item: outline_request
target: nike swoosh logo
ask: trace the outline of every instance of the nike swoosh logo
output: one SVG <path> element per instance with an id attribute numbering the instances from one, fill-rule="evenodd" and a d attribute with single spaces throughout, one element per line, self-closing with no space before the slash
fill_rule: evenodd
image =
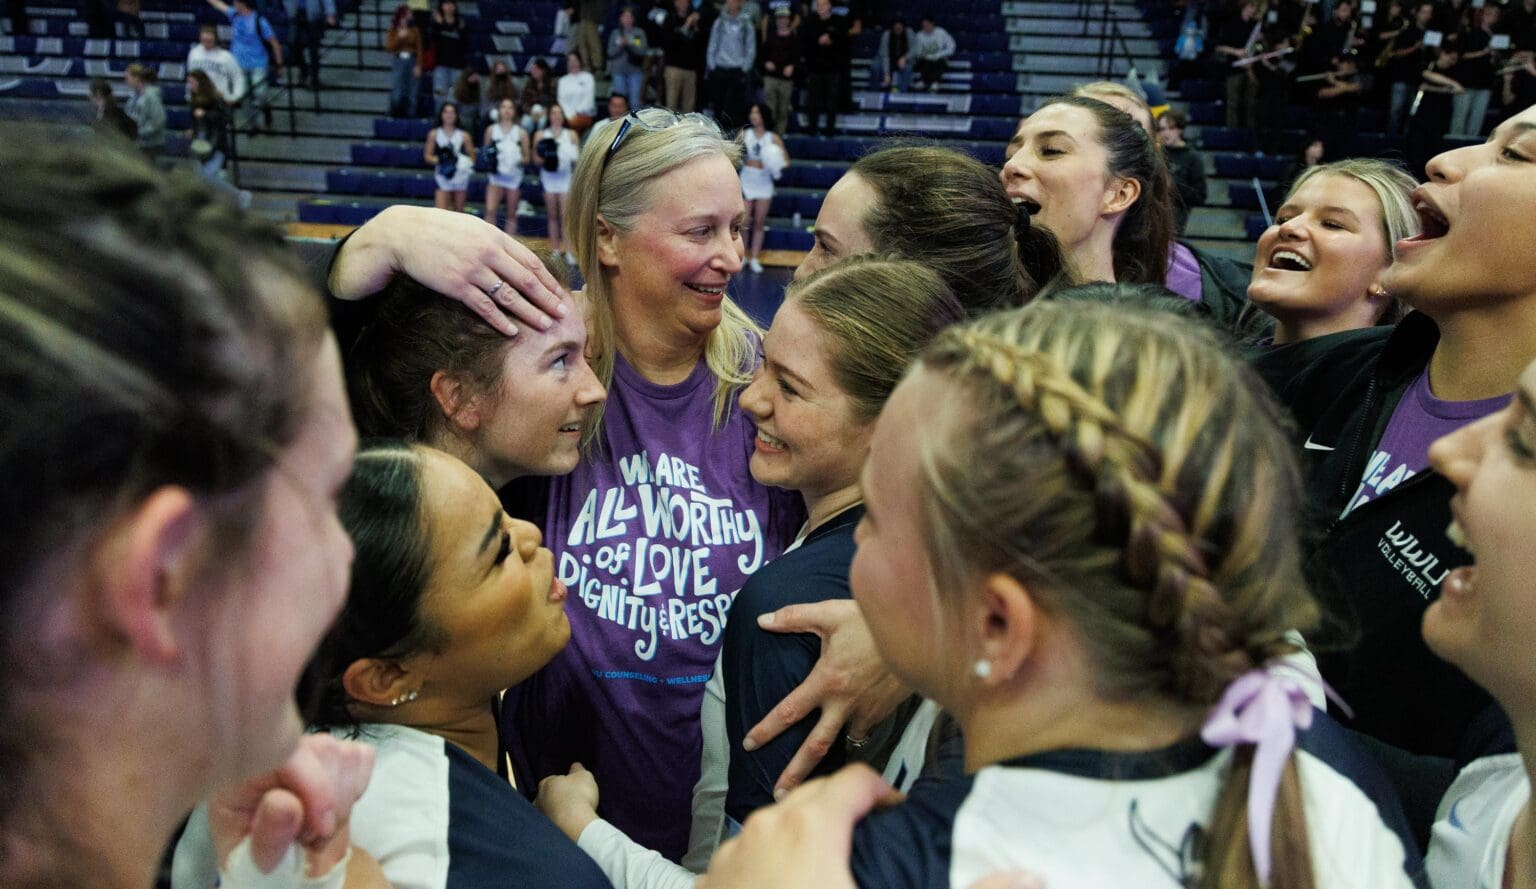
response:
<path id="1" fill-rule="evenodd" d="M 1332 451 L 1336 449 L 1334 447 L 1315 443 L 1310 437 L 1304 442 L 1304 449 L 1324 451 Z"/>
<path id="2" fill-rule="evenodd" d="M 1448 821 L 1452 827 L 1465 833 L 1468 832 L 1466 827 L 1457 816 L 1457 809 L 1462 801 L 1467 797 L 1463 796 L 1454 802 L 1448 814 Z"/>

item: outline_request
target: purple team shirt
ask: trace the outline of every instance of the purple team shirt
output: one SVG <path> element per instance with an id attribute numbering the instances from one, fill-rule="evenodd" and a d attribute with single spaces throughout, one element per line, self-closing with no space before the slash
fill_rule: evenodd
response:
<path id="1" fill-rule="evenodd" d="M 1169 290 L 1194 302 L 1202 301 L 1202 278 L 1198 260 L 1190 249 L 1182 244 L 1175 242 L 1169 248 L 1169 261 L 1165 277 L 1165 285 Z"/>
<path id="2" fill-rule="evenodd" d="M 1347 515 L 1360 506 L 1386 493 L 1428 467 L 1428 449 L 1434 441 L 1505 407 L 1511 400 L 1511 395 L 1468 401 L 1447 401 L 1436 398 L 1431 391 L 1427 366 L 1397 405 L 1366 468 L 1360 486 L 1341 515 Z"/>
<path id="3" fill-rule="evenodd" d="M 600 813 L 634 839 L 677 860 L 687 848 L 692 790 L 700 775 L 700 706 L 734 595 L 748 577 L 787 546 L 805 516 L 798 495 L 760 485 L 748 471 L 756 428 L 734 403 L 725 426 L 714 429 L 715 378 L 703 361 L 683 383 L 665 386 L 648 381 L 618 356 L 603 422 L 603 450 L 584 460 L 570 476 L 552 480 L 544 543 L 554 551 L 557 576 L 569 587 L 570 645 L 547 667 L 508 695 L 508 723 L 515 758 L 536 779 L 566 770 L 577 759 L 594 773 L 601 791 Z"/>

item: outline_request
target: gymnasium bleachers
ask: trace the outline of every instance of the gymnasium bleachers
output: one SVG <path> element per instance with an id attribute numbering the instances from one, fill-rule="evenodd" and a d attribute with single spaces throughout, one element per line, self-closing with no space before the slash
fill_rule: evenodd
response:
<path id="1" fill-rule="evenodd" d="M 768 249 L 808 250 L 810 230 L 826 190 L 857 158 L 890 136 L 918 136 L 966 151 L 996 165 L 1019 119 L 1042 99 L 1092 79 L 1125 77 L 1133 62 L 1140 78 L 1163 77 L 1178 22 L 1155 0 L 1085 3 L 1068 0 L 955 0 L 944 7 L 940 22 L 955 36 L 959 49 L 939 92 L 900 93 L 871 89 L 867 68 L 880 40 L 877 27 L 869 27 L 853 41 L 851 109 L 838 116 L 840 136 L 812 138 L 790 132 L 786 142 L 794 164 L 786 171 L 770 211 Z M 274 128 L 238 139 L 241 185 L 256 192 L 256 207 L 280 220 L 357 225 L 394 202 L 430 203 L 434 184 L 420 154 L 429 121 L 386 118 L 389 58 L 381 48 L 382 32 L 395 5 L 363 0 L 328 34 L 323 64 L 327 89 L 318 96 L 304 90 L 278 96 Z M 207 5 L 145 0 L 143 40 L 87 40 L 78 0 L 31 0 L 32 34 L 0 37 L 0 115 L 80 123 L 90 119 L 85 94 L 89 77 L 104 76 L 120 88 L 125 65 L 139 60 L 158 66 L 173 133 L 187 125 L 182 66 L 200 21 L 222 21 Z M 1249 151 L 1246 132 L 1225 128 L 1220 81 L 1190 80 L 1180 84 L 1172 99 L 1191 113 L 1193 141 L 1209 158 L 1210 205 L 1194 212 L 1187 235 L 1199 244 L 1243 257 L 1263 224 L 1260 193 L 1275 186 L 1290 158 L 1257 156 Z M 481 0 L 461 5 L 470 28 L 471 64 L 505 58 L 521 71 L 533 56 L 549 54 L 556 8 L 554 0 Z M 521 232 L 543 234 L 542 194 L 532 169 L 524 182 Z M 892 0 L 870 24 L 879 27 L 898 10 L 914 23 L 927 5 L 919 0 Z M 1362 149 L 1391 150 L 1372 131 L 1379 121 L 1363 120 Z M 484 197 L 484 176 L 476 176 L 469 197 L 473 210 Z M 281 4 L 263 10 L 283 36 Z M 1107 40 L 1106 13 L 1113 18 L 1119 38 Z"/>

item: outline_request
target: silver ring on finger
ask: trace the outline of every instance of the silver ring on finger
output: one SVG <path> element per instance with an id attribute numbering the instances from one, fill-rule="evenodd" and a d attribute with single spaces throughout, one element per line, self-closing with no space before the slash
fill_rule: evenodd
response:
<path id="1" fill-rule="evenodd" d="M 498 280 L 492 287 L 485 291 L 486 295 L 489 297 L 494 297 L 505 284 L 504 280 Z"/>
<path id="2" fill-rule="evenodd" d="M 862 748 L 868 744 L 870 739 L 868 736 L 858 739 L 856 739 L 851 736 L 845 736 L 845 743 L 848 748 L 856 750 Z"/>

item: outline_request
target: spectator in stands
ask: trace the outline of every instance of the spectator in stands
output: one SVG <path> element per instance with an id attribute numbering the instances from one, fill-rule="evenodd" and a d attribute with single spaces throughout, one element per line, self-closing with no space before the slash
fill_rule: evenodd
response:
<path id="1" fill-rule="evenodd" d="M 401 4 L 394 13 L 389 30 L 385 37 L 385 48 L 392 58 L 390 105 L 389 110 L 390 116 L 398 118 L 412 116 L 418 104 L 418 88 L 422 71 L 420 61 L 422 45 L 420 32 L 415 23 L 413 13 L 407 5 Z"/>
<path id="2" fill-rule="evenodd" d="M 488 117 L 482 89 L 482 79 L 479 72 L 472 66 L 461 70 L 450 92 L 451 99 L 458 105 L 461 114 L 460 127 L 470 133 L 481 132 Z"/>
<path id="3" fill-rule="evenodd" d="M 1261 35 L 1261 43 L 1255 46 L 1257 60 L 1252 65 L 1255 81 L 1255 129 L 1252 142 L 1258 150 L 1268 153 L 1280 153 L 1290 147 L 1283 143 L 1282 130 L 1289 125 L 1286 115 L 1292 91 L 1292 75 L 1296 65 L 1289 51 L 1293 45 L 1294 36 L 1277 25 L 1266 25 Z"/>
<path id="4" fill-rule="evenodd" d="M 931 15 L 925 15 L 921 18 L 919 31 L 912 35 L 910 53 L 914 68 L 922 78 L 924 88 L 931 92 L 938 91 L 949 62 L 956 49 L 954 38 L 943 28 L 938 26 Z"/>
<path id="5" fill-rule="evenodd" d="M 152 161 L 158 159 L 165 147 L 167 116 L 155 70 L 143 64 L 135 63 L 129 65 L 125 72 L 124 79 L 132 93 L 124 111 L 135 122 L 137 129 L 136 145 Z"/>
<path id="6" fill-rule="evenodd" d="M 1454 39 L 1447 38 L 1438 49 L 1435 60 L 1420 73 L 1419 95 L 1408 125 L 1405 146 L 1411 168 L 1421 168 L 1439 153 L 1442 139 L 1448 134 L 1453 112 L 1453 97 L 1464 91 L 1463 85 L 1452 76 L 1458 67 L 1459 57 Z"/>
<path id="7" fill-rule="evenodd" d="M 649 46 L 645 31 L 637 26 L 634 8 L 626 5 L 619 13 L 618 25 L 610 31 L 607 43 L 607 57 L 608 70 L 612 78 L 612 91 L 627 95 L 632 107 L 643 105 L 644 65 Z"/>
<path id="8" fill-rule="evenodd" d="M 704 25 L 701 10 L 694 8 L 690 0 L 674 0 L 661 25 L 661 46 L 663 51 L 665 88 L 663 102 L 665 106 L 680 113 L 692 113 L 698 108 L 698 80 L 700 68 L 704 68 L 710 29 Z"/>
<path id="9" fill-rule="evenodd" d="M 1204 156 L 1185 141 L 1187 116 L 1179 109 L 1170 109 L 1157 119 L 1157 134 L 1175 189 L 1175 235 L 1181 235 L 1185 229 L 1192 209 L 1206 204 L 1206 177 Z"/>
<path id="10" fill-rule="evenodd" d="M 486 88 L 486 100 L 492 108 L 497 108 L 503 99 L 510 98 L 515 101 L 520 98 L 519 91 L 512 76 L 510 65 L 503 59 L 496 59 L 492 65 L 489 82 Z"/>
<path id="11" fill-rule="evenodd" d="M 1315 100 L 1316 126 L 1327 143 L 1335 148 L 1339 154 L 1347 156 L 1352 153 L 1354 131 L 1359 126 L 1358 117 L 1367 82 L 1360 72 L 1355 55 L 1344 55 L 1337 59 L 1333 68 L 1317 89 Z"/>
<path id="12" fill-rule="evenodd" d="M 802 69 L 801 63 L 802 43 L 792 29 L 791 10 L 786 7 L 774 9 L 773 24 L 764 44 L 762 63 L 763 93 L 767 113 L 774 123 L 775 132 L 782 136 L 794 112 L 793 101 L 797 73 Z"/>
<path id="13" fill-rule="evenodd" d="M 1230 66 L 1249 57 L 1251 46 L 1261 33 L 1262 24 L 1258 19 L 1259 6 L 1256 0 L 1244 0 L 1238 15 L 1229 17 L 1220 23 L 1216 36 L 1214 57 Z M 1255 125 L 1256 100 L 1258 79 L 1250 64 L 1239 67 L 1228 67 L 1226 77 L 1226 126 L 1231 127 L 1246 127 L 1251 131 Z"/>
<path id="14" fill-rule="evenodd" d="M 433 70 L 433 95 L 439 101 L 450 98 L 452 88 L 461 70 L 465 68 L 467 57 L 467 25 L 459 13 L 456 0 L 440 0 L 438 7 L 433 13 L 432 32 L 432 43 L 435 48 L 435 66 Z"/>
<path id="15" fill-rule="evenodd" d="M 935 146 L 901 146 L 876 151 L 857 160 L 828 191 L 816 219 L 814 245 L 794 273 L 797 280 L 849 256 L 874 252 L 922 262 L 940 275 L 973 316 L 998 308 L 1023 305 L 1063 269 L 1054 241 L 1022 215 L 992 169 L 964 152 Z"/>
<path id="16" fill-rule="evenodd" d="M 557 83 L 557 101 L 563 110 L 568 110 L 569 116 L 566 124 L 581 137 L 593 125 L 597 111 L 595 103 L 595 81 L 592 74 L 583 69 L 580 55 L 573 51 L 566 54 L 567 73 L 561 76 Z"/>
<path id="17" fill-rule="evenodd" d="M 1164 283 L 1174 223 L 1168 173 L 1145 131 L 1131 116 L 1095 98 L 1061 96 L 1047 101 L 1023 122 L 1015 139 L 1020 145 L 1004 167 L 1003 177 L 1009 192 L 1030 214 L 1032 223 L 1050 230 L 1059 242 L 1074 281 L 1082 282 Z"/>
<path id="18" fill-rule="evenodd" d="M 254 5 L 255 0 L 206 0 L 210 5 L 228 18 L 232 29 L 231 51 L 244 74 L 248 88 L 246 99 L 260 106 L 266 125 L 271 127 L 271 110 L 268 103 L 273 84 L 281 78 L 283 69 L 283 50 L 270 23 L 259 13 Z"/>
<path id="19" fill-rule="evenodd" d="M 187 101 L 192 117 L 192 126 L 184 133 L 191 142 L 190 151 L 201 175 L 212 184 L 233 193 L 234 189 L 221 176 L 229 150 L 229 136 L 232 123 L 229 108 L 207 74 L 202 71 L 190 71 L 186 78 Z"/>
<path id="20" fill-rule="evenodd" d="M 742 125 L 749 99 L 757 49 L 756 32 L 742 10 L 742 0 L 726 0 L 724 11 L 713 23 L 708 44 L 706 59 L 707 78 L 710 85 L 710 100 L 716 120 L 725 131 L 729 132 Z"/>
<path id="21" fill-rule="evenodd" d="M 1314 73 L 1331 69 L 1343 58 L 1355 56 L 1366 40 L 1360 29 L 1360 24 L 1355 15 L 1354 0 L 1337 0 L 1332 9 L 1332 15 L 1303 42 L 1300 65 L 1304 73 Z"/>
<path id="22" fill-rule="evenodd" d="M 190 48 L 186 62 L 187 72 L 200 71 L 206 72 L 227 103 L 234 103 L 242 99 L 246 86 L 243 71 L 232 53 L 222 47 L 218 39 L 216 26 L 204 23 L 199 29 L 199 41 Z"/>
<path id="23" fill-rule="evenodd" d="M 1459 34 L 1469 26 L 1468 18 L 1470 11 L 1468 0 L 1439 0 L 1437 7 L 1435 19 L 1435 28 L 1448 38 Z"/>
<path id="24" fill-rule="evenodd" d="M 535 58 L 529 65 L 527 74 L 518 102 L 520 108 L 531 109 L 535 106 L 548 108 L 556 103 L 556 83 L 550 66 L 541 58 Z"/>
<path id="25" fill-rule="evenodd" d="M 142 9 L 141 0 L 118 0 L 115 11 L 115 19 L 119 36 L 129 39 L 141 40 L 145 39 L 145 29 L 141 13 Z"/>
<path id="26" fill-rule="evenodd" d="M 1506 109 L 1515 110 L 1526 108 L 1536 105 L 1536 53 L 1529 49 L 1522 49 L 1512 56 L 1512 70 L 1506 69 L 1503 75 L 1502 104 Z"/>
<path id="27" fill-rule="evenodd" d="M 833 14 L 831 0 L 815 0 L 814 14 L 803 19 L 800 30 L 803 36 L 803 55 L 806 74 L 807 100 L 806 110 L 809 135 L 816 136 L 821 134 L 834 135 L 836 131 L 836 117 L 840 102 L 843 68 L 847 63 L 849 40 L 844 18 Z M 820 126 L 823 115 L 826 120 L 825 130 Z"/>
<path id="28" fill-rule="evenodd" d="M 606 137 L 602 135 L 608 128 L 616 124 L 630 113 L 631 107 L 627 97 L 620 93 L 613 93 L 608 98 L 606 104 L 607 116 L 594 125 L 591 131 L 591 139 L 615 138 L 611 135 Z"/>
<path id="29" fill-rule="evenodd" d="M 1455 69 L 1454 77 L 1465 89 L 1453 95 L 1449 133 L 1454 136 L 1474 138 L 1481 135 L 1496 76 L 1494 51 L 1491 46 L 1493 30 L 1498 25 L 1501 9 L 1497 4 L 1487 4 L 1474 12 L 1473 17 L 1479 21 L 1476 25 L 1469 24 L 1458 36 L 1459 62 Z"/>
<path id="30" fill-rule="evenodd" d="M 463 212 L 467 196 L 467 189 L 473 170 L 474 147 L 473 136 L 458 126 L 458 108 L 454 102 L 444 102 L 438 113 L 438 125 L 429 132 L 424 143 L 423 155 L 425 162 L 433 168 L 436 187 L 434 197 L 437 208 Z"/>
<path id="31" fill-rule="evenodd" d="M 337 13 L 335 0 L 282 0 L 288 19 L 289 44 L 298 76 L 298 85 L 320 89 L 320 51 L 326 27 L 337 27 Z"/>
<path id="32" fill-rule="evenodd" d="M 1385 73 L 1390 83 L 1388 132 L 1396 136 L 1405 132 L 1412 101 L 1420 82 L 1420 74 L 1426 65 L 1424 36 L 1433 21 L 1434 3 L 1422 2 L 1415 6 L 1412 20 L 1401 25 L 1382 52 L 1379 61 L 1384 63 Z"/>
<path id="33" fill-rule="evenodd" d="M 351 846 L 346 816 L 366 782 L 372 757 L 355 745 L 302 737 L 294 696 L 298 674 L 343 601 L 351 548 L 331 499 L 348 474 L 355 441 L 323 305 L 275 226 L 248 218 L 197 183 L 165 178 L 126 152 L 11 134 L 0 145 L 0 271 L 4 457 L 3 659 L 14 665 L 3 687 L 8 737 L 0 883 L 11 886 L 151 886 L 164 850 L 191 807 L 211 793 L 223 793 L 217 845 L 255 874 L 253 853 L 272 864 L 291 851 L 290 880 L 306 867 L 326 886 Z"/>
<path id="34" fill-rule="evenodd" d="M 552 250 L 563 253 L 568 261 L 575 264 L 566 229 L 566 212 L 573 168 L 579 154 L 579 142 L 574 132 L 566 127 L 563 109 L 556 103 L 548 109 L 548 125 L 534 134 L 531 140 L 540 169 L 540 178 L 546 210 L 549 243 Z"/>
<path id="35" fill-rule="evenodd" d="M 11 35 L 16 36 L 22 36 L 30 33 L 30 19 L 25 0 L 6 0 L 5 6 L 11 27 Z"/>
<path id="36" fill-rule="evenodd" d="M 484 219 L 495 225 L 498 205 L 505 197 L 506 219 L 503 228 L 509 235 L 516 236 L 518 232 L 518 210 L 525 165 L 533 159 L 529 134 L 520 124 L 520 115 L 512 98 L 503 98 L 496 109 L 495 121 L 486 128 L 483 139 L 483 147 L 496 147 L 496 165 L 490 174 L 486 192 Z"/>
<path id="37" fill-rule="evenodd" d="M 137 138 L 137 123 L 119 107 L 110 85 L 103 77 L 93 77 L 89 85 L 89 97 L 96 110 L 96 116 L 92 124 L 93 130 L 98 136 L 106 135 L 115 138 L 123 138 L 136 144 Z"/>
<path id="38" fill-rule="evenodd" d="M 1341 331 L 1397 322 L 1402 309 L 1381 284 L 1382 276 L 1393 261 L 1396 242 L 1418 235 L 1421 227 L 1410 196 L 1418 181 L 1394 164 L 1374 159 L 1354 158 L 1314 167 L 1301 176 L 1275 212 L 1274 221 L 1258 240 L 1252 279 L 1247 292 L 1252 303 L 1276 321 L 1272 342 L 1279 346 Z"/>
<path id="39" fill-rule="evenodd" d="M 586 69 L 595 75 L 603 73 L 605 61 L 604 47 L 599 29 L 607 22 L 611 7 L 610 0 L 576 0 L 576 7 L 577 14 L 575 26 L 576 44 L 575 49 L 581 55 Z"/>
<path id="40" fill-rule="evenodd" d="M 743 127 L 738 137 L 742 144 L 742 166 L 740 173 L 743 197 L 746 202 L 746 226 L 750 231 L 744 236 L 748 243 L 748 266 L 755 274 L 764 271 L 759 258 L 762 249 L 769 209 L 775 192 L 774 183 L 791 162 L 782 141 L 773 129 L 772 115 L 761 105 L 753 103 L 748 110 L 748 126 Z"/>
<path id="41" fill-rule="evenodd" d="M 881 36 L 880 44 L 871 66 L 871 85 L 886 90 L 894 89 L 899 92 L 911 90 L 914 67 L 911 63 L 911 35 L 902 16 L 896 15 Z"/>
<path id="42" fill-rule="evenodd" d="M 1277 205 L 1283 201 L 1303 175 L 1326 162 L 1327 153 L 1325 140 L 1320 137 L 1313 136 L 1305 140 L 1302 150 L 1282 174 L 1278 182 L 1279 188 L 1273 203 Z"/>

